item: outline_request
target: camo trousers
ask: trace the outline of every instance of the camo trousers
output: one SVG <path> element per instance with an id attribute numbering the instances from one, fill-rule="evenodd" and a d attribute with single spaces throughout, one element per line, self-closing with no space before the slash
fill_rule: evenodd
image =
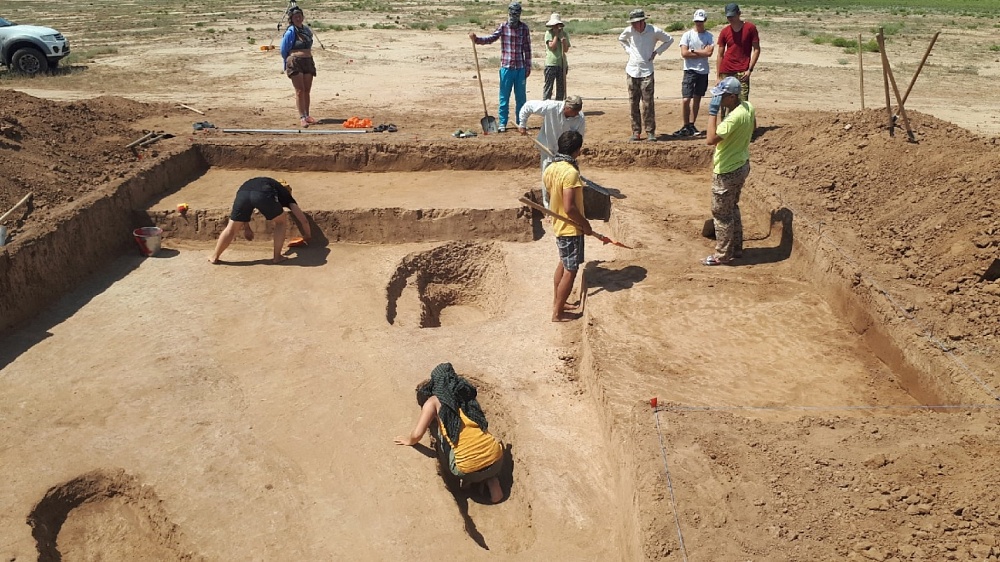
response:
<path id="1" fill-rule="evenodd" d="M 741 256 L 743 252 L 743 238 L 741 214 L 739 207 L 739 200 L 743 186 L 750 170 L 750 165 L 748 160 L 744 165 L 734 171 L 722 174 L 713 174 L 712 195 L 712 213 L 714 221 L 716 240 L 716 251 L 715 256 L 721 261 L 727 261 L 735 257 Z"/>
<path id="2" fill-rule="evenodd" d="M 630 106 L 631 127 L 633 134 L 638 135 L 645 129 L 646 133 L 654 134 L 656 127 L 654 99 L 655 82 L 652 73 L 649 77 L 635 78 L 627 75 Z M 640 100 L 643 112 L 640 115 Z"/>

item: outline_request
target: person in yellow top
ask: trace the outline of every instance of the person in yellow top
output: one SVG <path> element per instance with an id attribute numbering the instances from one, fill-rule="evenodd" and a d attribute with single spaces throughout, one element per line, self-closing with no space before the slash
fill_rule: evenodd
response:
<path id="1" fill-rule="evenodd" d="M 477 390 L 470 382 L 456 373 L 451 363 L 441 363 L 432 371 L 431 378 L 421 382 L 416 388 L 417 401 L 421 408 L 421 413 L 416 426 L 409 437 L 396 437 L 395 444 L 411 446 L 419 442 L 427 430 L 431 429 L 434 445 L 440 461 L 449 473 L 460 479 L 462 485 L 486 482 L 492 503 L 499 503 L 504 497 L 498 476 L 503 466 L 504 451 L 503 444 L 488 432 L 488 423 L 476 399 Z M 432 428 L 432 422 L 436 419 L 438 423 Z"/>
<path id="2" fill-rule="evenodd" d="M 584 237 L 593 232 L 584 212 L 583 184 L 576 159 L 582 151 L 583 136 L 578 131 L 570 130 L 561 134 L 558 140 L 558 152 L 543 174 L 543 180 L 550 204 L 550 210 L 569 219 L 573 223 L 557 219 L 553 219 L 553 227 L 560 260 L 555 271 L 554 280 L 554 296 L 552 322 L 571 321 L 579 316 L 566 312 L 566 303 L 572 290 L 578 270 L 584 262 Z M 587 287 L 583 286 L 581 290 L 585 291 Z"/>

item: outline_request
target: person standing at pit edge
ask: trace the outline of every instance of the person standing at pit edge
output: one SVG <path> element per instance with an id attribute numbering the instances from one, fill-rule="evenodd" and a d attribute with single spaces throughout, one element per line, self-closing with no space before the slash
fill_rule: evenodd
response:
<path id="1" fill-rule="evenodd" d="M 711 90 L 713 97 L 710 103 L 707 134 L 707 144 L 716 148 L 713 157 L 712 208 L 716 238 L 716 251 L 701 262 L 705 265 L 710 266 L 731 264 L 734 259 L 743 256 L 743 235 L 739 201 L 742 189 L 750 170 L 749 147 L 753 132 L 756 126 L 755 111 L 749 101 L 741 100 L 742 84 L 736 77 L 726 77 Z M 727 113 L 722 122 L 717 124 L 719 112 L 723 107 Z"/>
<path id="2" fill-rule="evenodd" d="M 528 26 L 520 20 L 522 9 L 520 2 L 514 2 L 508 5 L 508 21 L 500 24 L 490 36 L 478 37 L 473 31 L 468 35 L 475 44 L 491 44 L 501 39 L 501 60 L 498 114 L 499 118 L 498 129 L 501 133 L 506 131 L 509 114 L 509 99 L 512 88 L 516 99 L 515 118 L 519 113 L 526 100 L 526 81 L 531 72 L 531 55 L 530 32 Z"/>
<path id="3" fill-rule="evenodd" d="M 523 136 L 527 136 L 527 122 L 531 114 L 542 116 L 543 120 L 537 140 L 541 144 L 547 147 L 552 154 L 556 154 L 559 148 L 558 143 L 560 135 L 565 132 L 571 130 L 577 131 L 581 136 L 585 135 L 586 122 L 582 110 L 583 101 L 581 97 L 576 95 L 567 96 L 565 101 L 547 100 L 533 100 L 526 102 L 519 115 L 519 133 Z M 543 177 L 546 169 L 553 160 L 551 156 L 541 150 L 541 169 Z M 543 182 L 542 194 L 544 207 L 549 207 L 549 198 Z"/>
<path id="4" fill-rule="evenodd" d="M 654 74 L 653 59 L 668 48 L 674 41 L 670 35 L 655 26 L 647 25 L 644 10 L 637 9 L 630 11 L 628 21 L 631 25 L 621 33 L 618 39 L 629 57 L 626 70 L 631 108 L 631 126 L 632 130 L 631 141 L 639 141 L 644 126 L 649 141 L 656 141 L 656 130 L 654 99 Z M 642 102 L 642 113 L 640 121 L 640 98 Z M 660 45 L 656 47 L 658 40 Z"/>
<path id="5" fill-rule="evenodd" d="M 310 28 L 304 24 L 304 12 L 295 4 L 289 11 L 289 19 L 290 23 L 283 37 L 280 50 L 284 63 L 284 71 L 291 80 L 296 93 L 296 106 L 299 114 L 301 127 L 306 128 L 318 121 L 310 115 L 310 98 L 313 79 L 317 74 L 314 60 L 311 51 L 313 43 L 313 34 Z"/>
<path id="6" fill-rule="evenodd" d="M 570 48 L 570 42 L 558 13 L 552 13 L 546 25 L 547 29 L 544 39 L 546 50 L 544 74 L 543 100 L 548 100 L 552 98 L 553 90 L 555 84 L 555 100 L 564 100 L 566 96 L 566 76 L 568 72 L 568 65 L 565 54 Z M 525 122 L 521 121 L 519 125 L 523 126 Z"/>
<path id="7" fill-rule="evenodd" d="M 701 99 L 707 91 L 709 71 L 709 58 L 714 52 L 713 35 L 705 29 L 706 14 L 704 10 L 699 9 L 694 12 L 693 19 L 694 27 L 685 32 L 680 41 L 681 56 L 683 60 L 682 107 L 684 126 L 673 134 L 676 136 L 694 136 L 700 133 L 695 126 L 700 107 Z"/>
<path id="8" fill-rule="evenodd" d="M 742 85 L 741 100 L 745 101 L 749 100 L 750 86 L 750 80 L 760 54 L 759 38 L 757 29 L 753 23 L 742 21 L 740 7 L 735 3 L 728 3 L 725 8 L 725 14 L 729 23 L 719 34 L 718 42 L 719 48 L 717 62 L 717 79 L 721 80 L 727 77 L 736 77 Z"/>
<path id="9" fill-rule="evenodd" d="M 244 237 L 249 241 L 254 240 L 254 233 L 249 223 L 254 209 L 258 209 L 266 219 L 274 222 L 273 245 L 273 263 L 279 263 L 288 259 L 282 253 L 288 221 L 283 209 L 286 207 L 292 211 L 303 230 L 303 237 L 307 243 L 311 237 L 311 228 L 306 217 L 291 194 L 291 188 L 286 182 L 267 177 L 258 177 L 249 180 L 242 184 L 235 197 L 229 222 L 219 237 L 215 250 L 209 260 L 213 264 L 218 264 L 222 254 L 235 239 L 239 230 L 243 231 Z"/>
<path id="10" fill-rule="evenodd" d="M 583 191 L 584 187 L 576 159 L 582 152 L 583 136 L 577 131 L 566 131 L 558 138 L 558 151 L 543 175 L 544 184 L 549 193 L 550 209 L 555 213 L 571 220 L 574 224 L 558 219 L 553 219 L 553 228 L 559 255 L 559 260 L 554 276 L 554 294 L 552 322 L 561 322 L 575 319 L 580 315 L 571 315 L 566 312 L 566 304 L 573 287 L 577 273 L 585 260 L 584 237 L 593 232 L 589 222 L 585 217 Z M 586 288 L 585 281 L 581 280 L 581 300 Z"/>

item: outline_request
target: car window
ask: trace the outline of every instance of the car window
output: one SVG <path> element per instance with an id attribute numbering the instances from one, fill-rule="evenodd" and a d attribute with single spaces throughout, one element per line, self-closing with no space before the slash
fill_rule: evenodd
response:
<path id="1" fill-rule="evenodd" d="M 10 21 L 3 18 L 0 18 L 0 27 L 5 27 L 14 25 L 12 21 L 11 23 Z"/>

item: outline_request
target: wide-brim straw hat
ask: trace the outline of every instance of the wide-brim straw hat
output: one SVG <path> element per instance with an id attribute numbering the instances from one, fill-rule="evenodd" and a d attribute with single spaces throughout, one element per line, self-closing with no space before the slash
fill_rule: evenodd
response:
<path id="1" fill-rule="evenodd" d="M 564 25 L 564 22 L 560 19 L 560 15 L 557 13 L 552 13 L 549 19 L 544 26 L 551 27 L 557 25 Z"/>
<path id="2" fill-rule="evenodd" d="M 646 16 L 643 9 L 634 9 L 629 13 L 629 17 L 628 22 L 633 23 L 646 20 Z"/>

